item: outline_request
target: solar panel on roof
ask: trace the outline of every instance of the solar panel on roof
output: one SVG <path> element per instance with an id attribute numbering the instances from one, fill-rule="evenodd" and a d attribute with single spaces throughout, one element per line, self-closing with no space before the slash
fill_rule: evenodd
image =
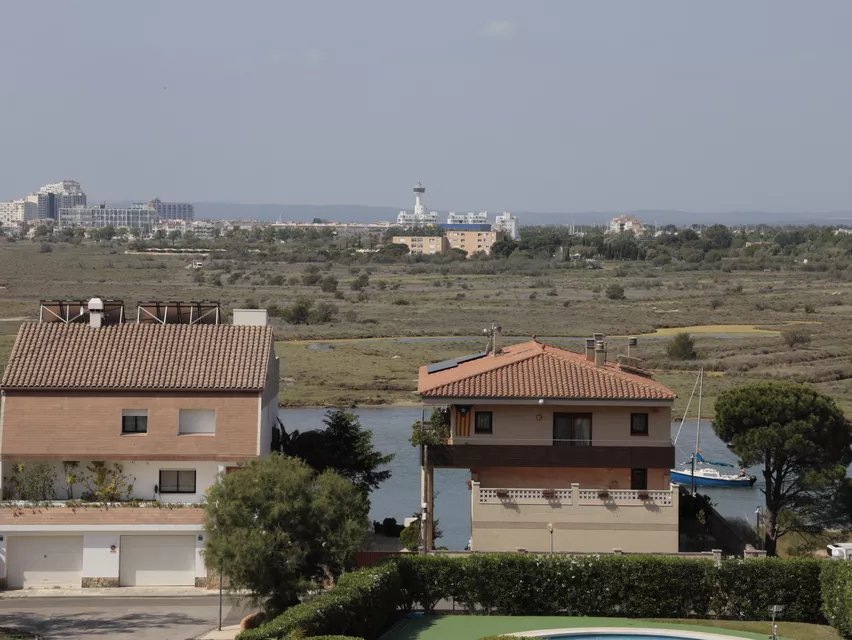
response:
<path id="1" fill-rule="evenodd" d="M 459 364 L 479 359 L 487 355 L 487 351 L 483 351 L 475 354 L 447 360 L 431 364 L 426 367 L 427 374 L 430 374 L 446 370 L 457 367 Z"/>

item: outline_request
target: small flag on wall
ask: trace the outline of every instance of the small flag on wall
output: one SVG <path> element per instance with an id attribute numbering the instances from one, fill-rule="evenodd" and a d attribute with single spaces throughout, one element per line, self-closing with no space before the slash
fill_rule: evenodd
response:
<path id="1" fill-rule="evenodd" d="M 472 406 L 468 405 L 456 405 L 455 408 L 456 413 L 455 420 L 455 432 L 457 437 L 469 437 L 471 428 L 472 416 Z"/>

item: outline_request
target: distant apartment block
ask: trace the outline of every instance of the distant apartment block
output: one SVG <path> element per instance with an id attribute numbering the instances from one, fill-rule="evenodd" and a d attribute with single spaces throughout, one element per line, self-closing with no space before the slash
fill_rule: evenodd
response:
<path id="1" fill-rule="evenodd" d="M 124 227 L 149 230 L 157 224 L 158 219 L 157 210 L 148 205 L 135 204 L 130 207 L 112 208 L 104 205 L 94 206 L 79 206 L 60 209 L 59 224 L 64 227 L 73 226 L 87 228 L 100 228 L 110 226 L 117 228 Z"/>
<path id="2" fill-rule="evenodd" d="M 195 218 L 194 204 L 185 202 L 164 202 L 156 198 L 147 204 L 154 208 L 160 220 L 178 220 L 193 221 Z"/>
<path id="3" fill-rule="evenodd" d="M 612 233 L 622 233 L 629 232 L 638 235 L 642 234 L 644 228 L 642 222 L 632 215 L 622 215 L 612 219 L 609 224 L 609 231 Z"/>
<path id="4" fill-rule="evenodd" d="M 28 201 L 37 205 L 38 209 L 37 218 L 58 220 L 60 209 L 87 205 L 87 198 L 78 181 L 66 180 L 61 182 L 46 185 L 27 197 Z"/>
<path id="5" fill-rule="evenodd" d="M 22 223 L 39 218 L 39 212 L 38 205 L 26 199 L 20 199 L 7 202 L 0 202 L 0 227 L 18 227 Z"/>
<path id="6" fill-rule="evenodd" d="M 403 244 L 409 246 L 409 253 L 414 254 L 428 254 L 428 255 L 446 252 L 450 247 L 446 237 L 442 236 L 394 236 L 391 241 L 395 244 Z"/>
<path id="7" fill-rule="evenodd" d="M 474 212 L 463 213 L 449 212 L 447 220 L 448 224 L 488 224 L 488 216 L 487 212 L 474 213 Z"/>
<path id="8" fill-rule="evenodd" d="M 493 244 L 498 241 L 504 239 L 505 235 L 502 231 L 486 230 L 465 230 L 447 229 L 446 235 L 450 248 L 459 249 L 466 252 L 467 256 L 469 257 L 478 252 L 484 252 L 489 253 Z M 485 225 L 485 229 L 489 228 Z"/>
<path id="9" fill-rule="evenodd" d="M 507 237 L 517 241 L 520 239 L 519 228 L 519 222 L 517 217 L 512 215 L 508 212 L 503 212 L 502 214 L 495 217 L 495 221 L 492 227 L 494 231 L 501 231 L 505 233 Z"/>

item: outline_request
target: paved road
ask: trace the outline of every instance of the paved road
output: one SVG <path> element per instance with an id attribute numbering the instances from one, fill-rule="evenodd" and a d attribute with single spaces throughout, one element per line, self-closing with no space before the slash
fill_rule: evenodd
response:
<path id="1" fill-rule="evenodd" d="M 83 639 L 124 640 L 187 640 L 198 636 L 216 626 L 218 622 L 218 595 L 188 597 L 46 597 L 0 600 L 0 627 L 16 627 L 35 632 L 51 640 L 79 640 Z M 244 607 L 234 603 L 226 597 L 223 608 L 224 625 L 238 624 L 247 612 Z"/>

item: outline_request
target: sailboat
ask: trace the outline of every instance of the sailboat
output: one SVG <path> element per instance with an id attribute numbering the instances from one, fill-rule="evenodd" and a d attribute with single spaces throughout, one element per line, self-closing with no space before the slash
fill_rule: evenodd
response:
<path id="1" fill-rule="evenodd" d="M 732 464 L 708 460 L 701 455 L 700 444 L 701 408 L 703 390 L 703 376 L 705 371 L 701 368 L 675 439 L 675 446 L 685 421 L 697 387 L 699 393 L 698 398 L 698 415 L 695 450 L 689 460 L 682 464 L 680 468 L 670 470 L 670 477 L 672 482 L 691 485 L 693 494 L 695 485 L 723 487 L 750 487 L 756 482 L 756 477 L 746 474 L 742 468 L 738 474 L 721 472 L 713 467 L 721 467 L 736 468 Z"/>

